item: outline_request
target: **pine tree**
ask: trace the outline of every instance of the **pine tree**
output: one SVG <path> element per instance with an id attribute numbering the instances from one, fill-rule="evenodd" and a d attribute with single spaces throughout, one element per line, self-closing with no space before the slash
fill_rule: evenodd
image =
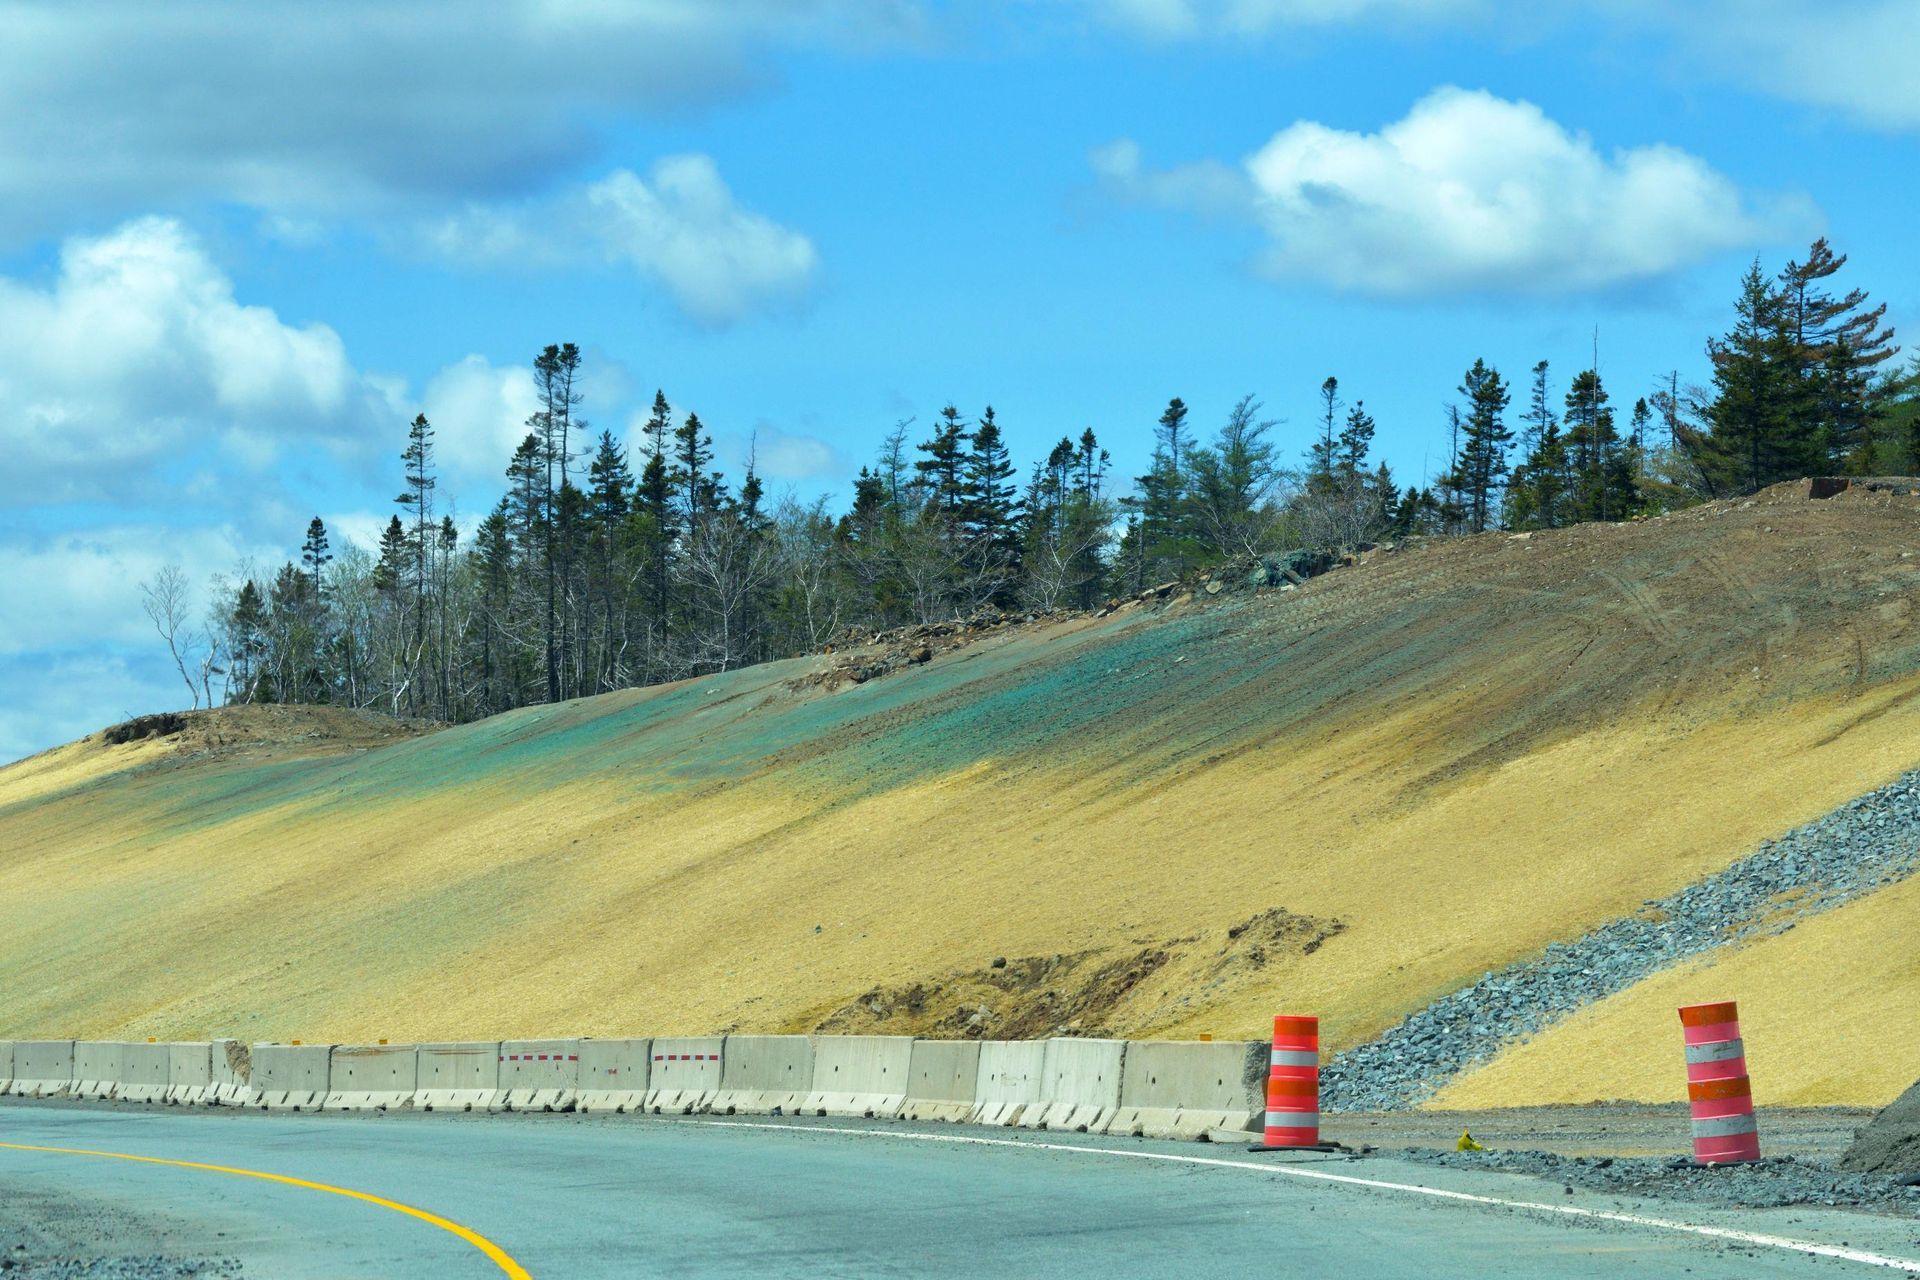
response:
<path id="1" fill-rule="evenodd" d="M 1755 259 L 1742 280 L 1734 328 L 1721 339 L 1709 341 L 1708 354 L 1713 366 L 1713 398 L 1706 408 L 1708 433 L 1698 442 L 1702 471 L 1716 491 L 1753 491 L 1780 479 L 1821 469 L 1823 449 L 1803 431 L 1795 412 L 1805 404 L 1798 375 L 1799 353 L 1789 322 L 1786 300 Z"/>
<path id="2" fill-rule="evenodd" d="M 1338 436 L 1335 457 L 1335 469 L 1342 475 L 1350 479 L 1358 477 L 1365 469 L 1376 427 L 1375 420 L 1364 411 L 1364 401 L 1356 401 L 1349 411 Z"/>
<path id="3" fill-rule="evenodd" d="M 1015 472 L 992 409 L 988 405 L 971 437 L 970 448 L 964 460 L 960 509 L 964 534 L 970 543 L 1012 565 L 1018 558 L 1018 541 L 1015 525 Z"/>
<path id="4" fill-rule="evenodd" d="M 327 531 L 321 518 L 317 515 L 311 519 L 301 549 L 301 564 L 310 577 L 312 598 L 317 602 L 323 599 L 323 567 L 334 559 L 330 551 Z"/>
<path id="5" fill-rule="evenodd" d="M 680 427 L 674 429 L 674 463 L 668 474 L 668 480 L 676 495 L 678 525 L 690 537 L 696 536 L 703 522 L 718 506 L 719 484 L 717 474 L 710 470 L 714 455 L 712 441 L 696 414 L 689 413 Z"/>
<path id="6" fill-rule="evenodd" d="M 966 501 L 965 482 L 967 450 L 971 438 L 956 406 L 948 405 L 941 410 L 932 436 L 915 447 L 927 457 L 916 460 L 914 466 L 919 487 L 924 491 L 928 505 L 934 511 L 952 518 L 964 518 Z"/>
<path id="7" fill-rule="evenodd" d="M 1503 419 L 1511 396 L 1498 371 L 1477 359 L 1459 389 L 1469 402 L 1462 425 L 1455 484 L 1463 499 L 1469 532 L 1480 533 L 1489 527 L 1493 504 L 1506 478 L 1506 448 L 1513 435 Z"/>
<path id="8" fill-rule="evenodd" d="M 407 580 L 410 557 L 407 531 L 396 514 L 382 532 L 379 554 L 373 576 L 373 584 L 381 593 L 391 595 L 397 593 L 401 584 Z"/>
<path id="9" fill-rule="evenodd" d="M 413 512 L 413 527 L 407 535 L 406 552 L 411 563 L 413 588 L 414 646 L 409 667 L 415 677 L 408 684 L 410 706 L 416 714 L 420 711 L 421 682 L 418 664 L 425 653 L 429 570 L 433 554 L 432 495 L 437 483 L 434 468 L 432 427 L 424 414 L 418 414 L 409 427 L 408 444 L 402 455 L 404 467 L 404 489 L 395 501 Z"/>
<path id="10" fill-rule="evenodd" d="M 1171 399 L 1157 422 L 1156 439 L 1159 450 L 1165 454 L 1167 468 L 1176 479 L 1181 475 L 1186 453 L 1190 446 L 1185 431 L 1188 408 L 1179 397 Z"/>
<path id="11" fill-rule="evenodd" d="M 1572 462 L 1574 483 L 1571 518 L 1578 521 L 1617 520 L 1630 515 L 1636 504 L 1634 470 L 1629 452 L 1618 437 L 1608 394 L 1597 371 L 1590 369 L 1578 374 L 1565 396 L 1566 447 Z"/>
<path id="12" fill-rule="evenodd" d="M 1813 448 L 1823 453 L 1827 465 L 1836 469 L 1868 440 L 1877 406 L 1873 387 L 1877 371 L 1898 353 L 1892 327 L 1883 327 L 1887 304 L 1868 308 L 1868 294 L 1856 288 L 1837 298 L 1818 287 L 1846 266 L 1847 256 L 1835 254 L 1825 238 L 1814 241 L 1805 262 L 1790 262 L 1780 275 L 1782 304 L 1796 351 L 1796 372 L 1800 393 L 1801 431 L 1811 437 Z"/>
<path id="13" fill-rule="evenodd" d="M 670 406 L 663 393 L 657 390 L 651 413 L 643 429 L 648 456 L 637 488 L 635 513 L 643 519 L 630 528 L 629 540 L 642 559 L 646 595 L 659 642 L 664 647 L 667 635 L 671 581 L 669 556 L 675 531 L 672 509 L 673 486 L 669 469 L 669 437 L 672 431 Z"/>
<path id="14" fill-rule="evenodd" d="M 1319 435 L 1310 447 L 1307 481 L 1309 492 L 1319 494 L 1331 492 L 1335 485 L 1335 473 L 1338 462 L 1339 444 L 1336 426 L 1338 411 L 1341 406 L 1338 393 L 1338 379 L 1329 375 L 1321 385 L 1319 393 L 1322 404 Z"/>

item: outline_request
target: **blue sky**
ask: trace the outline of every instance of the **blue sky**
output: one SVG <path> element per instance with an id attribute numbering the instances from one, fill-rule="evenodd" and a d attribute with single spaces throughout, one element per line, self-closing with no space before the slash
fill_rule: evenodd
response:
<path id="1" fill-rule="evenodd" d="M 773 487 L 838 494 L 895 419 L 992 403 L 1022 462 L 1092 425 L 1126 477 L 1143 469 L 1154 417 L 1177 394 L 1210 427 L 1242 393 L 1259 395 L 1297 458 L 1325 375 L 1378 418 L 1378 448 L 1404 483 L 1438 465 L 1440 414 L 1466 366 L 1482 355 L 1517 379 L 1544 357 L 1562 380 L 1587 362 L 1596 326 L 1608 385 L 1628 401 L 1669 369 L 1697 382 L 1741 268 L 1756 254 L 1775 267 L 1827 233 L 1899 324 L 1919 309 L 1910 231 L 1920 98 L 1920 7 L 1886 0 L 1512 3 L 1501 0 L 683 0 L 153 5 L 0 3 L 0 308 L 0 427 L 11 462 L 0 504 L 0 761 L 185 699 L 138 607 L 138 582 L 175 562 L 200 586 L 243 559 L 269 567 L 292 552 L 310 515 L 362 539 L 391 511 L 405 421 L 424 408 L 438 428 L 448 493 L 467 517 L 486 511 L 530 400 L 526 362 L 547 341 L 583 344 L 590 418 L 623 436 L 656 387 L 710 424 L 736 474 L 750 437 Z"/>

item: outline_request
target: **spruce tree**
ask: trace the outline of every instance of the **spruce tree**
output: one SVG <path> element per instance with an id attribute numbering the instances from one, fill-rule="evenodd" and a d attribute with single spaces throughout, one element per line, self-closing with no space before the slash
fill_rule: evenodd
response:
<path id="1" fill-rule="evenodd" d="M 951 519 L 963 519 L 965 514 L 966 492 L 964 483 L 969 435 L 966 424 L 956 407 L 950 404 L 940 411 L 939 420 L 931 437 L 915 446 L 926 456 L 913 463 L 918 482 L 931 509 Z"/>
<path id="2" fill-rule="evenodd" d="M 321 518 L 316 515 L 311 520 L 301 547 L 301 563 L 310 578 L 312 599 L 317 603 L 323 599 L 323 567 L 334 559 L 330 551 L 327 531 Z"/>
<path id="3" fill-rule="evenodd" d="M 1467 399 L 1467 411 L 1460 425 L 1460 440 L 1454 485 L 1460 495 L 1469 531 L 1477 533 L 1488 529 L 1495 500 L 1506 479 L 1506 448 L 1513 435 L 1503 419 L 1511 395 L 1497 370 L 1478 359 L 1465 376 L 1459 390 Z"/>
<path id="4" fill-rule="evenodd" d="M 971 544 L 1010 561 L 1017 559 L 1018 547 L 1015 525 L 1015 471 L 992 409 L 988 405 L 971 437 L 969 450 L 964 461 L 960 507 L 963 531 Z M 1069 444 L 1067 457 L 1073 453 Z"/>

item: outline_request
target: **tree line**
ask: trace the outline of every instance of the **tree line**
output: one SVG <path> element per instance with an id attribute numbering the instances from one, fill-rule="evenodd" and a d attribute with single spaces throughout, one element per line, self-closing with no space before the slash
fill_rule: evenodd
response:
<path id="1" fill-rule="evenodd" d="M 1158 414 L 1148 468 L 1122 489 L 1094 429 L 1063 437 L 1022 476 L 992 406 L 972 416 L 949 404 L 925 430 L 897 422 L 840 503 L 768 495 L 751 456 L 736 483 L 718 469 L 707 426 L 658 392 L 632 451 L 584 417 L 588 374 L 576 344 L 551 344 L 530 365 L 538 406 L 503 471 L 504 493 L 465 543 L 441 492 L 432 425 L 423 414 L 407 425 L 394 512 L 375 548 L 335 543 L 315 516 L 296 556 L 269 574 L 246 569 L 216 582 L 210 618 L 195 627 L 185 577 L 171 567 L 143 587 L 144 603 L 195 701 L 330 703 L 458 722 L 528 705 L 695 676 L 818 649 L 846 633 L 1002 610 L 1082 608 L 1236 558 L 1361 547 L 1383 540 L 1642 517 L 1811 473 L 1920 471 L 1920 423 L 1913 374 L 1893 368 L 1893 332 L 1862 291 L 1832 292 L 1828 282 L 1847 262 L 1823 241 L 1773 275 L 1756 262 L 1741 281 L 1732 329 L 1707 343 L 1711 384 L 1684 388 L 1672 372 L 1633 400 L 1623 428 L 1596 361 L 1558 388 L 1545 360 L 1532 365 L 1517 409 L 1514 386 L 1485 359 L 1467 369 L 1442 419 L 1448 464 L 1428 483 L 1402 488 L 1373 451 L 1376 420 L 1329 375 L 1296 464 L 1284 457 L 1276 420 L 1249 394 L 1208 430 L 1177 397 Z"/>

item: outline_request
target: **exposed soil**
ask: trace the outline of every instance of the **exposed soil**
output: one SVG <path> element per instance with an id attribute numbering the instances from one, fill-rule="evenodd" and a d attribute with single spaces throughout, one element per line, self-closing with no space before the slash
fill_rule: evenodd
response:
<path id="1" fill-rule="evenodd" d="M 1083 1036 L 1125 1035 L 1124 1026 L 1138 1021 L 1143 984 L 1175 961 L 1209 982 L 1244 976 L 1283 956 L 1308 956 L 1346 928 L 1339 920 L 1320 920 L 1275 908 L 1226 929 L 1126 950 L 996 959 L 985 967 L 899 987 L 875 988 L 804 1030 L 838 1034 L 911 1034 L 945 1038 L 1034 1039 L 1058 1035 Z"/>
<path id="2" fill-rule="evenodd" d="M 445 726 L 430 720 L 393 718 L 377 712 L 338 707 L 255 704 L 143 716 L 102 730 L 95 738 L 106 747 L 153 739 L 162 740 L 184 759 L 202 759 L 214 756 L 323 753 L 366 749 L 415 737 Z"/>

